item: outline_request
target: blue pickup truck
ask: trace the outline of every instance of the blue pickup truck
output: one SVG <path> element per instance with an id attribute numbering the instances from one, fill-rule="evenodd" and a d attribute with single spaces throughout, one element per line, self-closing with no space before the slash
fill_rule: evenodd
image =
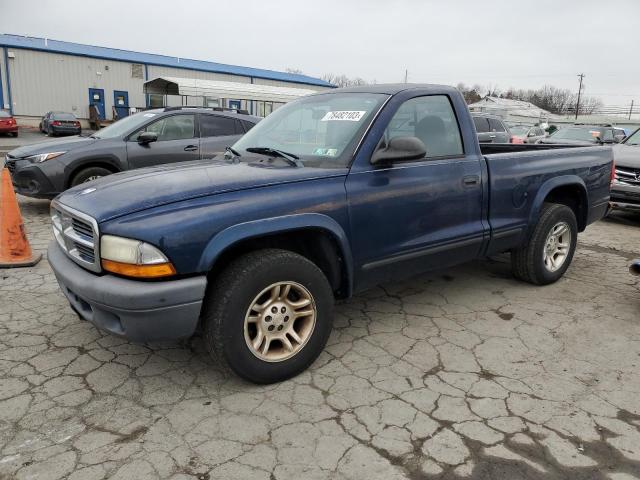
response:
<path id="1" fill-rule="evenodd" d="M 78 315 L 102 329 L 141 342 L 190 336 L 201 329 L 206 346 L 218 361 L 249 381 L 264 383 L 280 381 L 305 370 L 323 350 L 331 330 L 333 302 L 377 284 L 503 252 L 510 252 L 514 277 L 539 286 L 557 281 L 570 266 L 579 233 L 607 212 L 613 167 L 611 148 L 546 145 L 480 145 L 463 97 L 456 89 L 443 86 L 401 84 L 340 89 L 304 97 L 275 111 L 227 150 L 224 157 L 120 173 L 70 189 L 53 200 L 51 209 L 54 237 L 47 255 L 63 292 Z"/>

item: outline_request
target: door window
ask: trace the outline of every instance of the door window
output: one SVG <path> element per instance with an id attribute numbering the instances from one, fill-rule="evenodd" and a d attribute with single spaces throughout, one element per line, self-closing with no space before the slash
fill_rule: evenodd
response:
<path id="1" fill-rule="evenodd" d="M 613 134 L 613 130 L 611 129 L 605 129 L 603 132 L 603 136 L 602 140 L 605 141 L 611 141 L 614 139 Z"/>
<path id="2" fill-rule="evenodd" d="M 231 118 L 213 115 L 200 115 L 200 137 L 212 137 L 233 135 L 243 133 L 241 126 L 237 124 L 237 120 Z"/>
<path id="3" fill-rule="evenodd" d="M 474 123 L 477 133 L 484 133 L 489 132 L 489 124 L 487 118 L 483 117 L 475 117 L 474 115 L 473 119 Z"/>
<path id="4" fill-rule="evenodd" d="M 174 115 L 172 116 L 165 117 L 149 125 L 144 129 L 136 133 L 132 139 L 137 141 L 137 136 L 143 132 L 153 132 L 158 134 L 158 141 L 166 141 L 173 140 L 190 139 L 194 137 L 194 133 L 195 115 Z"/>
<path id="5" fill-rule="evenodd" d="M 493 118 L 488 118 L 490 130 L 493 132 L 505 132 L 505 129 L 501 121 L 498 120 Z"/>
<path id="6" fill-rule="evenodd" d="M 425 145 L 427 153 L 425 157 L 454 156 L 463 155 L 463 150 L 459 127 L 451 104 L 447 96 L 440 95 L 413 98 L 402 104 L 390 122 L 385 134 L 387 141 L 393 137 L 404 136 L 414 136 L 420 139 Z"/>

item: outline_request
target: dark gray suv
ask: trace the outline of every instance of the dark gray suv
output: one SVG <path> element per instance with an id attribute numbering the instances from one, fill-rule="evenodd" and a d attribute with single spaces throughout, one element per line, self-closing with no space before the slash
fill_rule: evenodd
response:
<path id="1" fill-rule="evenodd" d="M 113 173 L 137 168 L 213 157 L 223 152 L 227 146 L 232 145 L 261 119 L 233 111 L 221 111 L 205 108 L 170 107 L 161 109 L 148 110 L 122 119 L 88 137 L 78 136 L 17 148 L 6 155 L 6 165 L 11 173 L 14 186 L 18 193 L 37 198 L 51 198 L 70 187 Z"/>

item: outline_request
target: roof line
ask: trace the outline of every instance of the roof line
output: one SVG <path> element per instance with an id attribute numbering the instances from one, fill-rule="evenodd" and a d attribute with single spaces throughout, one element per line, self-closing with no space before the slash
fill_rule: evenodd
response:
<path id="1" fill-rule="evenodd" d="M 179 57 L 175 57 L 159 54 L 138 52 L 109 47 L 95 46 L 38 37 L 30 37 L 18 35 L 0 33 L 0 46 L 40 51 L 66 54 L 70 55 L 146 64 L 156 66 L 164 66 L 182 69 L 234 75 L 295 83 L 328 87 L 336 86 L 321 79 L 305 75 L 282 72 L 271 70 L 240 66 Z"/>

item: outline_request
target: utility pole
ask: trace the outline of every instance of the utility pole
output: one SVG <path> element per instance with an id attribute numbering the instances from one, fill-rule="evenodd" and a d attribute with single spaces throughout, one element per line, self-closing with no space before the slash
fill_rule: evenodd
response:
<path id="1" fill-rule="evenodd" d="M 404 82 L 405 84 L 408 83 L 408 69 L 405 70 L 405 75 Z"/>
<path id="2" fill-rule="evenodd" d="M 631 103 L 629 114 L 629 119 L 630 121 L 632 116 L 634 104 L 634 100 L 632 100 Z"/>
<path id="3" fill-rule="evenodd" d="M 582 73 L 578 75 L 579 79 L 579 88 L 577 100 L 575 115 L 575 118 L 577 121 L 579 109 L 580 104 L 580 100 L 583 82 L 583 78 L 586 76 Z"/>

